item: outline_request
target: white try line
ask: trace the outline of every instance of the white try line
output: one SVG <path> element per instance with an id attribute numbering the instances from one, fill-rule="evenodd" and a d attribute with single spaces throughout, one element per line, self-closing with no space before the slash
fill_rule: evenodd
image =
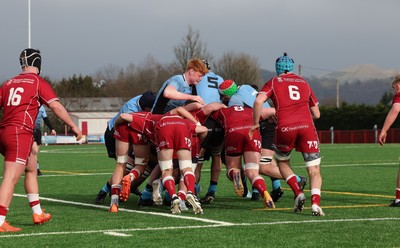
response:
<path id="1" fill-rule="evenodd" d="M 231 226 L 232 227 L 262 225 L 268 226 L 271 225 L 291 225 L 296 224 L 319 223 L 327 223 L 350 222 L 365 222 L 388 221 L 400 221 L 400 218 L 372 218 L 350 219 L 333 219 L 327 220 L 320 217 L 315 217 L 319 219 L 312 220 L 296 221 L 284 221 L 272 222 L 250 223 L 233 223 L 204 225 L 192 226 L 159 227 L 153 228 L 152 227 L 146 228 L 115 229 L 107 230 L 93 230 L 81 231 L 59 232 L 48 232 L 38 233 L 22 234 L 0 235 L 0 238 L 6 238 L 25 237 L 38 236 L 61 235 L 89 234 L 96 233 L 102 233 L 108 235 L 112 235 L 117 234 L 121 237 L 128 237 L 131 235 L 127 234 L 123 235 L 123 233 L 130 232 L 155 231 L 163 230 L 194 229 L 214 228 Z"/>
<path id="2" fill-rule="evenodd" d="M 112 172 L 106 173 L 91 173 L 67 171 L 52 171 L 42 170 L 42 172 L 49 172 L 58 173 L 56 174 L 47 174 L 40 176 L 40 178 L 53 177 L 57 177 L 76 176 L 95 176 L 108 175 L 112 175 Z M 388 166 L 399 165 L 399 163 L 397 162 L 388 162 L 386 163 L 365 163 L 343 164 L 322 164 L 321 167 L 327 167 L 325 168 L 334 167 L 363 167 L 373 165 L 384 166 Z M 211 170 L 208 168 L 202 168 L 202 172 L 208 172 Z M 294 168 L 303 167 L 305 166 L 303 165 L 295 165 Z M 222 168 L 222 171 L 226 171 L 226 168 Z M 4 177 L 2 176 L 0 178 L 1 179 Z"/>
<path id="3" fill-rule="evenodd" d="M 377 163 L 371 162 L 373 163 L 363 163 L 345 164 L 339 164 L 341 163 L 335 164 L 321 164 L 321 167 L 350 167 L 355 166 L 353 167 L 361 166 L 365 166 L 376 165 L 380 166 L 391 165 L 399 165 L 399 163 L 397 162 L 391 162 L 381 163 Z"/>
<path id="4" fill-rule="evenodd" d="M 208 223 L 224 225 L 232 225 L 232 223 L 220 221 L 213 220 L 204 218 L 179 215 L 174 215 L 169 213 L 153 212 L 135 210 L 123 208 L 119 208 L 119 212 L 126 212 L 142 214 L 146 215 L 154 215 L 166 217 L 171 218 L 183 219 L 197 221 Z M 104 206 L 98 205 L 79 202 L 70 201 L 55 199 L 54 198 L 40 197 L 40 200 L 44 200 L 52 202 L 62 203 L 72 205 L 83 206 L 87 207 L 98 208 L 108 210 L 109 208 L 108 206 Z M 18 194 L 14 194 L 14 196 L 27 198 L 26 197 L 26 195 Z"/>

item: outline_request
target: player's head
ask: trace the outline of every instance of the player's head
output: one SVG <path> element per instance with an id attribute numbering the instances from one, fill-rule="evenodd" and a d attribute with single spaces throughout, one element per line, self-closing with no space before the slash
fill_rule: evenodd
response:
<path id="1" fill-rule="evenodd" d="M 284 73 L 292 72 L 294 68 L 294 60 L 288 56 L 286 52 L 285 51 L 284 55 L 276 59 L 276 61 L 275 66 L 277 75 Z"/>
<path id="2" fill-rule="evenodd" d="M 199 72 L 204 76 L 209 70 L 206 65 L 203 61 L 197 58 L 195 58 L 190 60 L 189 60 L 186 67 L 186 71 L 188 71 L 192 69 L 197 72 Z"/>
<path id="3" fill-rule="evenodd" d="M 232 80 L 225 80 L 220 84 L 219 89 L 220 94 L 229 96 L 230 97 L 236 93 L 238 89 L 238 87 L 236 83 Z"/>
<path id="4" fill-rule="evenodd" d="M 150 91 L 148 91 L 143 93 L 139 100 L 139 104 L 140 108 L 144 111 L 150 111 L 153 106 L 155 101 L 155 97 L 156 97 L 154 93 Z"/>
<path id="5" fill-rule="evenodd" d="M 22 51 L 19 58 L 21 67 L 22 69 L 28 66 L 36 67 L 38 71 L 38 74 L 40 74 L 41 68 L 41 58 L 40 51 L 35 49 L 29 48 L 27 48 Z"/>
<path id="6" fill-rule="evenodd" d="M 208 60 L 202 60 L 202 61 L 205 65 L 208 70 L 211 70 L 211 65 Z"/>

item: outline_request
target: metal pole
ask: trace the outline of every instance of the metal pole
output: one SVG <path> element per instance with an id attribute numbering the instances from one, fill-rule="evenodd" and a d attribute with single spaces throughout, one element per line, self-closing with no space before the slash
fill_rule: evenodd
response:
<path id="1" fill-rule="evenodd" d="M 339 104 L 340 106 L 339 101 L 339 82 L 340 81 L 336 80 L 336 107 L 339 108 L 340 107 Z"/>
<path id="2" fill-rule="evenodd" d="M 28 48 L 31 48 L 31 0 L 28 0 Z"/>

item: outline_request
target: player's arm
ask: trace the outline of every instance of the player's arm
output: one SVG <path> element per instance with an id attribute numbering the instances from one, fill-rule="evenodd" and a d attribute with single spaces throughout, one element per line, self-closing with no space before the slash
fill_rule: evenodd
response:
<path id="1" fill-rule="evenodd" d="M 276 114 L 275 108 L 269 107 L 271 108 L 262 108 L 261 115 L 260 115 L 263 120 L 268 119 L 272 117 Z"/>
<path id="2" fill-rule="evenodd" d="M 249 133 L 249 137 L 252 138 L 254 130 L 258 129 L 259 127 L 259 123 L 263 106 L 263 103 L 268 99 L 267 95 L 263 93 L 261 94 L 259 93 L 256 98 L 254 102 L 253 109 L 253 126 L 250 128 Z"/>
<path id="3" fill-rule="evenodd" d="M 198 102 L 192 102 L 183 106 L 186 110 L 190 112 L 193 111 L 200 109 L 203 105 Z"/>
<path id="4" fill-rule="evenodd" d="M 253 126 L 252 130 L 253 130 L 259 127 L 259 123 L 262 111 L 263 106 L 262 108 L 263 103 L 267 100 L 267 95 L 265 94 L 258 94 L 255 100 L 253 107 Z"/>
<path id="5" fill-rule="evenodd" d="M 226 108 L 228 107 L 224 104 L 219 102 L 213 102 L 211 103 L 210 103 L 204 106 L 202 110 L 205 115 L 209 115 L 213 112 L 218 110 L 222 108 Z"/>
<path id="6" fill-rule="evenodd" d="M 188 100 L 201 103 L 202 104 L 204 104 L 204 102 L 202 98 L 200 96 L 187 94 L 180 92 L 172 85 L 168 85 L 165 89 L 163 93 L 163 96 L 166 98 L 176 100 Z"/>
<path id="7" fill-rule="evenodd" d="M 310 87 L 311 93 L 309 101 L 309 108 L 313 119 L 315 120 L 320 118 L 320 114 L 319 105 L 318 101 L 314 93 Z"/>
<path id="8" fill-rule="evenodd" d="M 82 137 L 82 132 L 75 124 L 72 120 L 69 114 L 63 105 L 58 101 L 52 101 L 48 106 L 54 113 L 58 118 L 62 120 L 65 124 L 69 126 L 75 134 L 77 140 L 79 141 Z"/>
<path id="9" fill-rule="evenodd" d="M 310 107 L 310 109 L 313 119 L 315 120 L 320 118 L 320 113 L 319 106 L 317 105 Z"/>
<path id="10" fill-rule="evenodd" d="M 196 126 L 195 131 L 201 142 L 203 142 L 205 138 L 206 137 L 208 132 L 208 128 L 204 126 Z"/>
<path id="11" fill-rule="evenodd" d="M 51 130 L 51 134 L 54 135 L 56 134 L 56 132 L 52 126 L 51 122 L 50 121 L 47 116 L 42 118 L 47 127 Z"/>
<path id="12" fill-rule="evenodd" d="M 133 116 L 131 114 L 127 113 L 121 113 L 117 118 L 114 124 L 116 126 L 121 124 L 125 122 L 130 122 L 128 123 L 132 122 L 133 118 Z"/>
<path id="13" fill-rule="evenodd" d="M 191 120 L 191 121 L 197 125 L 199 125 L 201 124 L 198 124 L 198 120 L 189 112 L 183 107 L 181 106 L 170 111 L 171 114 L 175 114 L 183 117 L 183 118 Z"/>
<path id="14" fill-rule="evenodd" d="M 391 109 L 387 115 L 384 123 L 378 138 L 380 144 L 383 146 L 386 141 L 387 133 L 387 132 L 396 119 L 400 111 L 400 103 L 394 103 Z"/>

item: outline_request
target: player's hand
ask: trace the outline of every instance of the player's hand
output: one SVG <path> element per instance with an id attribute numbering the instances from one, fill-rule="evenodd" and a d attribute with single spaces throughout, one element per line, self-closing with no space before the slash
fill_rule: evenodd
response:
<path id="1" fill-rule="evenodd" d="M 259 124 L 255 125 L 254 125 L 250 128 L 249 133 L 249 138 L 252 139 L 254 131 L 259 128 Z"/>
<path id="2" fill-rule="evenodd" d="M 76 138 L 77 141 L 81 140 L 82 136 L 82 132 L 79 128 L 75 126 L 75 127 L 72 128 L 72 130 L 75 134 Z"/>
<path id="3" fill-rule="evenodd" d="M 379 143 L 382 147 L 384 145 L 386 141 L 387 133 L 385 131 L 381 131 L 380 135 L 379 133 L 379 139 L 378 137 Z"/>
<path id="4" fill-rule="evenodd" d="M 194 96 L 191 98 L 193 99 L 191 100 L 199 103 L 203 105 L 204 105 L 204 103 L 203 99 L 199 96 Z"/>

